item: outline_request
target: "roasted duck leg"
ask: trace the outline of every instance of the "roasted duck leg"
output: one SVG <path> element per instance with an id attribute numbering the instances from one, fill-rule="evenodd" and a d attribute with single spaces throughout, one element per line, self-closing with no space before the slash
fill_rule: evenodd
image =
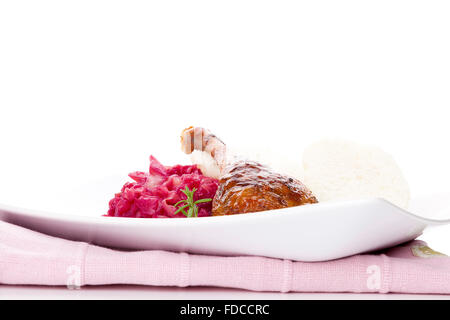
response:
<path id="1" fill-rule="evenodd" d="M 219 187 L 213 200 L 212 215 L 228 215 L 262 211 L 309 204 L 318 202 L 309 189 L 299 181 L 291 177 L 273 172 L 271 169 L 257 162 L 246 160 L 232 159 L 227 156 L 225 144 L 207 129 L 196 127 L 190 127 L 183 130 L 181 137 L 182 150 L 189 155 L 194 149 L 209 153 L 216 162 L 221 174 L 219 181 Z"/>

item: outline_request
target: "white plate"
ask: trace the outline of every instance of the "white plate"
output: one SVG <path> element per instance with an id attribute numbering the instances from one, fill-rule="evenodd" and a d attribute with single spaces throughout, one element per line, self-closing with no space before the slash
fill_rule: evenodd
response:
<path id="1" fill-rule="evenodd" d="M 148 219 L 78 216 L 74 215 L 54 214 L 5 206 L 0 206 L 0 219 L 51 235 L 117 248 L 134 249 L 156 249 L 218 255 L 254 255 L 302 261 L 321 261 L 339 258 L 359 253 L 381 249 L 411 240 L 419 236 L 426 227 L 450 223 L 449 219 L 432 219 L 430 213 L 446 212 L 449 197 L 445 195 L 431 201 L 427 199 L 413 203 L 422 216 L 409 213 L 382 199 L 373 199 L 333 203 L 322 203 L 256 213 L 228 216 L 182 219 Z"/>

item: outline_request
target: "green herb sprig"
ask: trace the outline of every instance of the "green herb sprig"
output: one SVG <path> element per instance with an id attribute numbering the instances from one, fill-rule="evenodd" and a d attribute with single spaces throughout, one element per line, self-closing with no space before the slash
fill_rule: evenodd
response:
<path id="1" fill-rule="evenodd" d="M 186 199 L 184 200 L 178 201 L 175 205 L 174 203 L 174 207 L 180 207 L 175 211 L 175 215 L 181 212 L 187 217 L 189 218 L 195 216 L 193 217 L 198 217 L 198 209 L 197 204 L 202 203 L 213 201 L 210 198 L 200 199 L 194 202 L 193 198 L 194 194 L 197 189 L 193 187 L 192 192 L 186 185 L 186 187 L 182 192 L 186 195 Z M 187 212 L 184 210 L 187 209 Z"/>

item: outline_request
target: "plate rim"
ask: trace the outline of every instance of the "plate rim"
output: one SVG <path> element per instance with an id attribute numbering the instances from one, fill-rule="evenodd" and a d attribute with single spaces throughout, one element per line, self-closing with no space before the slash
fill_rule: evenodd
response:
<path id="1" fill-rule="evenodd" d="M 300 214 L 299 209 L 305 206 L 299 206 L 256 212 L 249 214 L 239 214 L 231 215 L 202 217 L 193 219 L 179 218 L 137 218 L 131 217 L 99 216 L 88 216 L 72 214 L 59 213 L 0 204 L 0 212 L 5 212 L 16 215 L 28 216 L 36 218 L 44 218 L 52 220 L 62 220 L 76 222 L 105 223 L 110 224 L 137 224 L 141 225 L 145 224 L 178 226 L 181 225 L 185 226 L 202 223 L 218 223 L 218 221 L 227 221 L 227 222 L 261 218 L 266 219 L 270 218 L 281 211 L 286 211 L 282 214 Z M 429 225 L 437 225 L 450 224 L 450 219 L 438 219 L 428 218 L 415 214 L 396 205 L 387 200 L 377 197 L 364 199 L 324 202 L 304 205 L 310 207 L 325 207 L 348 206 L 352 204 L 362 205 L 376 202 L 384 204 L 395 208 L 397 212 Z"/>

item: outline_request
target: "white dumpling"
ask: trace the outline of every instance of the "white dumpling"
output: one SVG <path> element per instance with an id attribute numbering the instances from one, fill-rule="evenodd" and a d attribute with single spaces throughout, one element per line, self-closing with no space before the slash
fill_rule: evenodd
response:
<path id="1" fill-rule="evenodd" d="M 409 187 L 399 167 L 391 156 L 379 148 L 342 140 L 324 140 L 313 144 L 305 150 L 303 156 L 304 178 L 303 182 L 308 186 L 320 202 L 330 201 L 349 200 L 378 197 L 383 198 L 402 208 L 407 208 L 410 197 Z"/>

